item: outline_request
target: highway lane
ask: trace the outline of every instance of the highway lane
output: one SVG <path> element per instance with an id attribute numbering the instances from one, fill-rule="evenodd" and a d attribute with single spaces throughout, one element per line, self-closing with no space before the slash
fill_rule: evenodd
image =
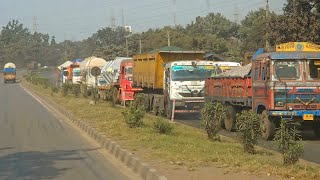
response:
<path id="1" fill-rule="evenodd" d="M 122 180 L 129 179 L 128 174 L 122 169 L 116 163 L 106 159 L 98 146 L 94 146 L 81 136 L 78 132 L 63 121 L 58 119 L 46 109 L 43 106 L 20 87 L 19 83 L 11 84 L 4 84 L 2 80 L 2 76 L 0 76 L 0 169 L 0 179 L 10 180 L 41 179 L 93 180 L 98 179 L 98 180 L 107 179 Z"/>

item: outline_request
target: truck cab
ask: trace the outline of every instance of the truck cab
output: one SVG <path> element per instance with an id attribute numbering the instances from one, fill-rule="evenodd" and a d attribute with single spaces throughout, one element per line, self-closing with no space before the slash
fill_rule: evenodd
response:
<path id="1" fill-rule="evenodd" d="M 195 60 L 185 60 L 181 61 L 176 61 L 165 63 L 164 68 L 163 86 L 163 90 L 165 98 L 165 103 L 168 108 L 167 113 L 169 114 L 166 116 L 170 117 L 171 113 L 170 108 L 171 110 L 173 105 L 175 110 L 184 109 L 183 111 L 200 109 L 204 101 L 204 93 L 205 79 L 218 74 L 223 71 L 217 66 L 215 66 L 213 61 Z"/>
<path id="2" fill-rule="evenodd" d="M 303 42 L 292 42 L 278 45 L 275 52 L 258 54 L 253 58 L 252 67 L 252 97 L 253 109 L 262 114 L 263 128 L 263 132 L 267 136 L 272 137 L 275 131 L 275 127 L 279 126 L 280 119 L 285 119 L 291 122 L 300 124 L 305 128 L 312 127 L 316 135 L 320 136 L 319 124 L 320 114 L 320 76 L 319 72 L 320 66 L 320 46 L 311 43 Z"/>
<path id="3" fill-rule="evenodd" d="M 80 68 L 78 67 L 74 68 L 72 70 L 72 83 L 75 84 L 80 84 L 81 80 Z"/>

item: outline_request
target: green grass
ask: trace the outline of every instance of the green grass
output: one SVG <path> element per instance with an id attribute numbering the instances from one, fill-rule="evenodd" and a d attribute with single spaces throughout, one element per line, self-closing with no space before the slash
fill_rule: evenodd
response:
<path id="1" fill-rule="evenodd" d="M 74 114 L 88 123 L 107 136 L 119 142 L 121 146 L 139 155 L 145 160 L 158 161 L 163 164 L 167 164 L 178 161 L 189 167 L 219 166 L 228 168 L 233 171 L 242 171 L 251 172 L 255 174 L 269 174 L 284 177 L 293 177 L 301 179 L 320 179 L 320 166 L 303 161 L 293 166 L 283 167 L 281 157 L 278 153 L 258 147 L 258 153 L 254 155 L 250 155 L 243 152 L 242 146 L 233 139 L 222 137 L 222 142 L 213 142 L 209 141 L 204 131 L 195 128 L 180 124 L 174 124 L 174 129 L 172 134 L 168 135 L 160 135 L 153 130 L 154 121 L 158 118 L 148 114 L 144 117 L 144 127 L 133 129 L 129 128 L 125 123 L 121 113 L 124 109 L 111 107 L 111 105 L 105 102 L 100 102 L 94 106 L 89 105 L 90 98 L 86 99 L 81 97 L 76 98 L 71 95 L 64 97 L 60 94 L 51 95 L 50 89 L 43 89 L 42 86 L 36 86 L 28 83 L 24 83 L 36 91 L 50 98 L 67 109 Z"/>

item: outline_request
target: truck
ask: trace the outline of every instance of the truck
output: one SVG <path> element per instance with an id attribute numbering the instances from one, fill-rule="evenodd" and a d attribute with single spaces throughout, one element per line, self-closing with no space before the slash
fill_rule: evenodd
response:
<path id="1" fill-rule="evenodd" d="M 83 89 L 84 87 L 89 88 L 95 88 L 95 87 L 104 85 L 106 82 L 104 78 L 103 78 L 101 74 L 97 77 L 94 77 L 91 73 L 91 69 L 95 67 L 101 68 L 99 69 L 101 70 L 107 63 L 107 61 L 101 58 L 100 58 L 93 56 L 85 59 L 79 64 L 80 70 L 81 82 Z"/>
<path id="2" fill-rule="evenodd" d="M 80 67 L 80 62 L 83 60 L 81 59 L 78 59 L 74 60 L 72 65 L 70 65 L 70 70 L 69 70 L 71 74 L 71 77 L 68 78 L 71 79 L 72 84 L 80 84 L 81 80 Z"/>
<path id="3" fill-rule="evenodd" d="M 157 51 L 157 52 L 146 54 L 140 54 L 133 56 L 133 75 L 132 77 L 133 81 L 132 86 L 142 90 L 137 93 L 143 101 L 141 105 L 148 111 L 152 111 L 157 115 L 163 115 L 170 119 L 174 119 L 175 113 L 194 113 L 199 111 L 204 101 L 204 96 L 203 92 L 204 88 L 204 80 L 209 77 L 215 74 L 215 69 L 214 62 L 202 60 L 204 56 L 204 52 L 200 51 Z M 137 94 L 133 97 L 136 98 Z"/>
<path id="4" fill-rule="evenodd" d="M 11 82 L 15 83 L 16 81 L 16 65 L 14 63 L 8 62 L 10 63 L 6 63 L 4 66 L 3 73 L 4 79 L 4 83 Z"/>
<path id="5" fill-rule="evenodd" d="M 128 57 L 117 57 L 113 60 L 111 60 L 107 62 L 107 63 L 104 67 L 101 72 L 102 77 L 104 78 L 106 82 L 105 84 L 98 87 L 100 98 L 106 100 L 107 98 L 107 94 L 110 93 L 117 98 L 122 105 L 126 105 L 126 102 L 132 101 L 134 96 L 134 93 L 137 89 L 132 88 L 132 69 L 133 63 L 132 58 Z"/>
<path id="6" fill-rule="evenodd" d="M 320 112 L 320 78 L 319 74 L 320 64 L 320 46 L 309 42 L 290 42 L 277 45 L 275 51 L 271 52 L 264 52 L 263 48 L 259 49 L 253 57 L 250 64 L 237 68 L 232 69 L 228 72 L 224 73 L 219 76 L 213 77 L 206 79 L 204 94 L 206 102 L 210 103 L 221 102 L 227 107 L 227 116 L 222 125 L 229 131 L 236 129 L 236 113 L 246 109 L 250 109 L 261 116 L 262 138 L 269 141 L 274 136 L 276 128 L 279 127 L 282 118 L 291 124 L 303 129 L 312 128 L 316 136 L 320 136 L 320 126 L 319 122 Z"/>
<path id="7" fill-rule="evenodd" d="M 57 65 L 56 72 L 56 79 L 57 85 L 63 85 L 61 84 L 66 83 L 68 78 L 67 78 L 69 74 L 68 69 L 69 66 L 73 64 L 71 61 L 67 61 L 62 64 L 58 66 Z"/>

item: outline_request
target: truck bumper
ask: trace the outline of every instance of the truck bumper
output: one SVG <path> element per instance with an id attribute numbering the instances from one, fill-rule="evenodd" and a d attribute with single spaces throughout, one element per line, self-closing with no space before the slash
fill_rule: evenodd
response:
<path id="1" fill-rule="evenodd" d="M 175 108 L 181 109 L 192 110 L 199 110 L 203 107 L 204 103 L 204 100 L 202 99 L 200 100 L 173 100 L 174 105 L 175 103 Z"/>
<path id="2" fill-rule="evenodd" d="M 303 120 L 307 121 L 311 121 L 316 119 L 320 117 L 320 110 L 294 110 L 290 111 L 269 111 L 269 115 L 271 116 L 278 117 L 294 118 L 295 117 L 301 118 Z"/>

